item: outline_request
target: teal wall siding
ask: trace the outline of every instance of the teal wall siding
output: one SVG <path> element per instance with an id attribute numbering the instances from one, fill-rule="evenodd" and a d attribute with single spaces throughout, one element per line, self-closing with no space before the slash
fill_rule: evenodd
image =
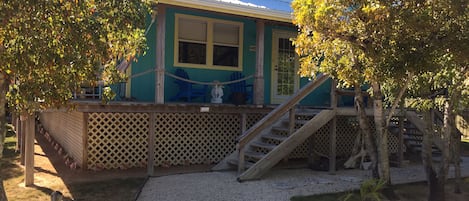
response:
<path id="1" fill-rule="evenodd" d="M 250 51 L 250 47 L 254 47 L 256 42 L 256 26 L 255 21 L 244 18 L 240 18 L 222 15 L 218 15 L 190 10 L 185 10 L 173 8 L 168 8 L 166 17 L 167 21 L 166 32 L 166 42 L 165 53 L 166 71 L 173 73 L 179 67 L 174 65 L 174 46 L 175 14 L 178 13 L 204 17 L 207 17 L 232 21 L 241 22 L 244 24 L 243 49 L 243 68 L 242 73 L 246 76 L 253 75 L 255 70 L 255 51 Z M 183 67 L 183 68 L 188 74 L 191 80 L 206 82 L 211 82 L 215 80 L 222 82 L 229 81 L 230 76 L 234 71 L 191 68 Z M 178 91 L 177 85 L 174 83 L 175 79 L 170 77 L 166 76 L 165 85 L 165 102 L 170 102 L 170 100 Z M 225 86 L 224 91 L 223 102 L 230 102 L 229 96 L 231 92 L 228 86 Z M 206 101 L 209 102 L 211 97 L 210 93 L 211 89 L 209 85 L 207 92 Z M 253 79 L 247 80 L 247 84 L 253 84 Z M 197 99 L 192 102 L 202 102 L 202 99 Z"/>
<path id="2" fill-rule="evenodd" d="M 155 92 L 155 72 L 153 71 L 137 77 L 131 79 L 131 97 L 137 101 L 150 102 L 154 102 Z M 156 21 L 151 27 L 147 35 L 147 44 L 148 48 L 142 56 L 138 57 L 138 61 L 132 64 L 132 75 L 133 75 L 153 69 L 155 69 L 156 63 L 156 28 L 157 26 Z M 148 17 L 147 26 L 151 23 L 151 17 Z"/>
<path id="3" fill-rule="evenodd" d="M 271 81 L 272 73 L 271 71 L 272 67 L 272 43 L 273 37 L 272 33 L 274 28 L 270 25 L 266 25 L 265 27 L 264 40 L 264 69 L 263 67 L 264 75 L 264 88 L 265 86 L 264 95 L 264 100 L 265 104 L 271 104 L 271 89 L 272 85 Z"/>
<path id="4" fill-rule="evenodd" d="M 312 92 L 299 103 L 302 105 L 314 106 L 323 107 L 329 107 L 330 105 L 330 93 L 331 85 L 332 81 L 329 79 L 323 84 L 314 91 Z M 300 81 L 300 86 L 304 86 L 305 85 L 309 82 L 309 78 L 301 78 Z"/>
<path id="5" fill-rule="evenodd" d="M 168 8 L 166 12 L 166 20 L 165 69 L 166 71 L 172 73 L 179 67 L 174 65 L 174 47 L 175 15 L 177 13 L 240 22 L 244 23 L 243 50 L 243 68 L 242 72 L 245 76 L 254 75 L 256 62 L 256 54 L 255 50 L 256 42 L 256 23 L 254 19 L 243 18 L 225 15 L 220 15 L 192 10 L 187 10 L 175 8 Z M 265 41 L 264 70 L 265 92 L 264 90 L 265 104 L 271 104 L 271 93 L 272 45 L 272 34 L 273 30 L 286 30 L 294 32 L 297 31 L 295 27 L 282 26 L 266 24 L 265 29 Z M 155 71 L 138 77 L 132 78 L 131 85 L 131 96 L 138 101 L 146 101 L 153 102 L 155 95 Z M 138 62 L 132 65 L 132 75 L 155 68 L 156 64 L 156 23 L 152 25 L 147 37 L 148 48 L 145 55 L 138 57 Z M 236 71 L 190 68 L 182 67 L 189 75 L 191 80 L 206 82 L 210 82 L 217 80 L 221 82 L 229 81 L 230 74 Z M 304 105 L 325 106 L 329 105 L 329 99 L 330 82 L 327 82 L 300 103 Z M 178 88 L 173 77 L 165 76 L 165 102 L 171 102 L 170 99 L 178 92 Z M 228 86 L 225 86 L 224 91 L 223 102 L 230 102 L 230 90 Z M 209 86 L 207 91 L 206 102 L 210 102 L 210 97 L 211 86 Z M 305 85 L 309 80 L 306 78 L 301 78 L 300 83 L 300 87 Z M 246 84 L 252 84 L 254 79 L 249 79 Z M 201 98 L 192 101 L 195 102 L 202 102 Z"/>

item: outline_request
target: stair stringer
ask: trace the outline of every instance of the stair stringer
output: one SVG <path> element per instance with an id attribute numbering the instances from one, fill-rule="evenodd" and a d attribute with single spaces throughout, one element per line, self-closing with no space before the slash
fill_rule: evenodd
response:
<path id="1" fill-rule="evenodd" d="M 323 110 L 313 118 L 300 128 L 297 130 L 275 148 L 271 151 L 266 154 L 263 158 L 258 161 L 252 166 L 245 171 L 238 177 L 238 181 L 242 181 L 258 179 L 274 166 L 281 160 L 289 154 L 298 146 L 322 127 L 326 124 L 336 115 L 336 111 L 332 110 Z"/>
<path id="2" fill-rule="evenodd" d="M 213 171 L 217 171 L 232 170 L 237 170 L 235 169 L 237 168 L 230 164 L 229 165 L 229 161 L 234 160 L 238 160 L 239 156 L 239 153 L 237 148 L 236 150 L 219 162 L 219 163 L 210 169 Z M 276 126 L 280 126 L 281 125 L 283 120 L 288 119 L 288 113 L 286 113 L 276 122 L 267 127 L 258 135 L 246 145 L 246 147 L 250 147 L 252 143 L 258 141 L 263 137 L 261 136 L 270 133 L 271 129 Z"/>

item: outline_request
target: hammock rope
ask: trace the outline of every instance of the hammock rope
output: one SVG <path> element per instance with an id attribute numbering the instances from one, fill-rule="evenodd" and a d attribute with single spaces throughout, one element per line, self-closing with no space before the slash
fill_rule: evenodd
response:
<path id="1" fill-rule="evenodd" d="M 235 83 L 244 81 L 250 79 L 254 77 L 253 75 L 250 75 L 240 79 L 222 82 L 221 82 L 217 80 L 210 82 L 204 82 L 191 80 L 183 78 L 169 72 L 165 71 L 164 73 L 168 76 L 179 80 L 194 84 L 205 85 L 214 86 L 227 85 Z M 157 71 L 159 70 L 151 69 L 149 70 L 135 74 L 131 76 L 128 77 L 130 78 L 135 78 L 153 72 Z"/>

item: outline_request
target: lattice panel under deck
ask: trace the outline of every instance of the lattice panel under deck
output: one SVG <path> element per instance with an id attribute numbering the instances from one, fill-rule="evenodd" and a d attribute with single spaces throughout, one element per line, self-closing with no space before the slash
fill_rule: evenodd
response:
<path id="1" fill-rule="evenodd" d="M 149 128 L 149 115 L 146 113 L 89 113 L 88 122 L 88 169 L 112 169 L 116 168 L 125 169 L 133 167 L 145 167 L 147 160 L 147 143 Z"/>
<path id="2" fill-rule="evenodd" d="M 253 126 L 266 115 L 268 114 L 266 113 L 258 113 L 260 114 L 250 113 L 252 114 L 247 114 L 246 123 L 246 129 L 248 129 Z"/>
<path id="3" fill-rule="evenodd" d="M 235 140 L 240 132 L 240 114 L 213 114 L 207 113 L 203 114 L 179 113 L 157 113 L 155 125 L 156 134 L 155 139 L 156 143 L 155 150 L 155 166 L 161 166 L 166 167 L 178 165 L 207 164 L 211 164 L 216 163 L 235 150 Z"/>
<path id="4" fill-rule="evenodd" d="M 337 139 L 336 152 L 338 157 L 348 157 L 353 149 L 354 143 L 359 132 L 359 127 L 355 117 L 349 117 L 339 116 L 337 119 Z M 318 152 L 324 155 L 329 155 L 330 137 L 330 129 L 331 121 L 324 126 L 315 134 L 311 137 L 313 141 L 313 149 Z M 398 139 L 396 135 L 388 134 L 389 146 L 389 153 L 397 153 L 398 147 Z M 372 132 L 374 132 L 374 123 L 372 118 L 370 121 Z M 308 151 L 307 147 L 301 150 Z"/>

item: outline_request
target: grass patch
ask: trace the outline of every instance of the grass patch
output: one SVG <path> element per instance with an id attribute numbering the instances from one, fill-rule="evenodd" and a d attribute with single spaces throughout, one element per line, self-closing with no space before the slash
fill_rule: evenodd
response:
<path id="1" fill-rule="evenodd" d="M 18 165 L 19 159 L 19 154 L 15 151 L 16 141 L 15 137 L 13 132 L 8 131 L 6 137 L 4 145 L 3 156 L 4 157 L 0 159 L 0 176 L 3 180 L 7 180 L 13 178 L 15 178 L 22 175 L 23 173 L 22 167 Z"/>
<path id="2" fill-rule="evenodd" d="M 291 201 L 337 201 L 341 199 L 342 197 L 347 195 L 349 193 L 332 193 L 330 194 L 311 195 L 309 196 L 295 196 L 291 198 Z M 357 193 L 358 193 L 358 191 L 354 192 Z M 355 197 L 358 198 L 358 196 Z"/>
<path id="3" fill-rule="evenodd" d="M 78 183 L 70 185 L 70 191 L 75 193 L 74 194 L 75 201 L 96 201 L 109 200 L 122 201 L 135 200 L 135 197 L 145 180 L 144 178 L 131 178 L 127 179 L 115 179 L 102 182 L 82 183 Z"/>
<path id="4" fill-rule="evenodd" d="M 428 191 L 427 182 L 416 182 L 418 183 L 413 183 L 397 185 L 392 186 L 395 194 L 399 199 L 401 201 L 427 200 Z M 461 185 L 461 189 L 463 193 L 457 194 L 453 193 L 454 187 L 454 180 L 449 180 L 445 186 L 446 194 L 446 200 L 457 201 L 466 201 L 469 196 L 469 178 L 465 178 L 463 184 Z M 340 201 L 342 197 L 348 194 L 348 193 L 337 193 L 316 195 L 304 196 L 295 196 L 291 198 L 291 201 Z M 355 195 L 351 200 L 356 201 L 360 201 L 359 191 L 352 191 Z"/>

